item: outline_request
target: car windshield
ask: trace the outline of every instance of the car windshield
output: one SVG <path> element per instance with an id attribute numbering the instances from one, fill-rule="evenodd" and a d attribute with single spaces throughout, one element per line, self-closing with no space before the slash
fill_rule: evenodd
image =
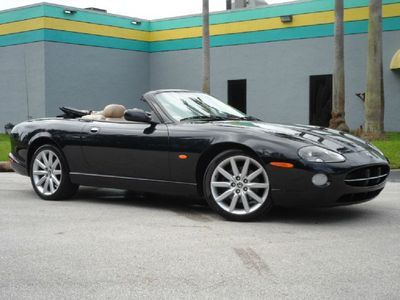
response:
<path id="1" fill-rule="evenodd" d="M 164 92 L 156 95 L 157 102 L 159 103 L 172 118 L 178 121 L 193 120 L 215 120 L 238 119 L 248 119 L 246 115 L 230 106 L 211 96 L 200 92 Z"/>

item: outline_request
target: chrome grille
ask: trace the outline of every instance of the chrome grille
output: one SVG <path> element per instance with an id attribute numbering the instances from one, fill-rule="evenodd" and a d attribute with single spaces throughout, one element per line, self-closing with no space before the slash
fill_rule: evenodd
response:
<path id="1" fill-rule="evenodd" d="M 361 187 L 372 186 L 377 185 L 385 181 L 388 175 L 390 170 L 387 165 L 376 165 L 374 166 L 366 167 L 358 169 L 353 171 L 348 174 L 345 179 L 346 184 L 353 186 Z"/>

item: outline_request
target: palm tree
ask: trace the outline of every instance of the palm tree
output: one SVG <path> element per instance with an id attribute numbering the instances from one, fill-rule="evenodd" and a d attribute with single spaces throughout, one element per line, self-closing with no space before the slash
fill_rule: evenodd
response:
<path id="1" fill-rule="evenodd" d="M 368 47 L 367 80 L 367 85 L 365 103 L 365 112 L 364 135 L 369 138 L 382 138 L 384 131 L 384 99 L 383 76 L 382 47 L 382 0 L 370 0 L 369 11 Z"/>
<path id="2" fill-rule="evenodd" d="M 335 65 L 333 78 L 333 82 L 332 115 L 329 126 L 332 128 L 348 132 L 349 129 L 345 121 L 345 82 L 344 59 L 344 5 L 343 0 L 335 0 Z"/>
<path id="3" fill-rule="evenodd" d="M 203 0 L 203 7 L 202 11 L 203 23 L 203 37 L 202 41 L 203 51 L 203 80 L 202 89 L 204 93 L 210 93 L 210 46 L 209 23 L 209 0 Z"/>

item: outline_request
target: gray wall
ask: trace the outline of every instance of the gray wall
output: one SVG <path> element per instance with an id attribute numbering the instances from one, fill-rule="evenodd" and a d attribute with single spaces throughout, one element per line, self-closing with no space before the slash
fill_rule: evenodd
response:
<path id="1" fill-rule="evenodd" d="M 0 132 L 3 132 L 5 124 L 9 122 L 15 124 L 29 118 L 41 117 L 45 115 L 45 93 L 44 50 L 44 42 L 35 43 L 12 46 L 4 47 L 0 47 L 0 84 Z"/>
<path id="2" fill-rule="evenodd" d="M 309 75 L 331 74 L 333 69 L 333 38 L 319 38 L 259 44 L 211 48 L 212 70 L 211 93 L 223 100 L 227 99 L 227 80 L 234 79 L 247 79 L 247 113 L 271 122 L 298 123 L 309 123 Z M 169 88 L 181 88 L 201 90 L 201 50 L 184 50 L 150 54 L 150 89 Z M 346 113 L 349 126 L 354 129 L 363 124 L 363 102 L 354 95 L 358 92 L 364 92 L 366 83 L 365 77 L 367 56 L 367 34 L 346 36 L 345 40 L 346 50 Z M 386 93 L 385 122 L 386 130 L 400 130 L 400 74 L 390 70 L 389 65 L 391 57 L 400 46 L 400 31 L 384 33 L 384 76 Z"/>
<path id="3" fill-rule="evenodd" d="M 63 106 L 70 106 L 78 108 L 87 108 L 100 111 L 106 105 L 112 103 L 122 104 L 128 107 L 141 107 L 140 96 L 149 89 L 149 70 L 148 65 L 149 53 L 94 47 L 58 43 L 46 42 L 45 47 L 46 89 L 46 115 L 51 116 L 59 114 L 58 107 Z"/>
<path id="4" fill-rule="evenodd" d="M 47 42 L 38 42 L 29 44 L 5 47 L 0 47 L 0 94 L 0 132 L 6 122 L 16 123 L 31 117 L 53 116 L 59 114 L 58 106 L 70 106 L 100 110 L 109 103 L 120 103 L 130 107 L 143 107 L 139 99 L 142 94 L 150 89 L 169 88 L 201 89 L 201 50 L 187 50 L 148 54 L 140 52 Z M 333 38 L 319 38 L 270 43 L 212 48 L 212 94 L 223 100 L 227 98 L 227 79 L 247 79 L 248 88 L 248 113 L 270 122 L 309 123 L 309 75 L 332 74 L 333 64 Z M 367 56 L 367 34 L 346 36 L 346 111 L 348 124 L 354 129 L 360 126 L 363 120 L 363 103 L 354 94 L 365 91 L 365 76 Z M 384 68 L 386 104 L 385 109 L 385 122 L 386 130 L 400 130 L 400 72 L 392 72 L 388 66 L 393 55 L 400 46 L 400 31 L 384 32 Z"/>

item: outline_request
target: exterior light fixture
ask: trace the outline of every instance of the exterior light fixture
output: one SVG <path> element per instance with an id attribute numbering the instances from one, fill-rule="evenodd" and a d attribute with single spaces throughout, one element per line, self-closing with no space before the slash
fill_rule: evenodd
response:
<path id="1" fill-rule="evenodd" d="M 137 20 L 133 20 L 132 19 L 131 24 L 136 25 L 140 25 L 141 23 L 141 21 Z"/>
<path id="2" fill-rule="evenodd" d="M 358 92 L 360 93 L 356 93 L 355 95 L 364 102 L 365 102 L 365 92 Z"/>
<path id="3" fill-rule="evenodd" d="M 68 9 L 64 9 L 64 14 L 66 14 L 71 15 L 76 13 L 76 10 Z"/>
<path id="4" fill-rule="evenodd" d="M 328 178 L 325 174 L 321 173 L 317 173 L 319 174 L 315 174 L 312 178 L 312 183 L 317 186 L 320 187 L 326 186 L 328 182 Z"/>
<path id="5" fill-rule="evenodd" d="M 283 15 L 285 16 L 280 16 L 281 22 L 284 23 L 289 23 L 293 21 L 293 16 L 291 15 Z"/>

